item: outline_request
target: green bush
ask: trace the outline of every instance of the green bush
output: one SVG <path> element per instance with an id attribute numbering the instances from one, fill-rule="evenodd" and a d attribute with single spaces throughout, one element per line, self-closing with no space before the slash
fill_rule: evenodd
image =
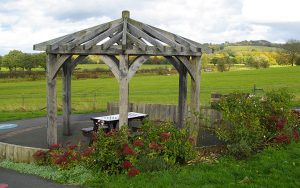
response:
<path id="1" fill-rule="evenodd" d="M 295 65 L 300 66 L 300 55 L 296 57 L 295 61 Z"/>
<path id="2" fill-rule="evenodd" d="M 245 158 L 249 156 L 258 149 L 268 144 L 277 144 L 288 143 L 292 140 L 297 140 L 299 137 L 299 120 L 292 112 L 290 106 L 293 97 L 285 90 L 267 92 L 264 97 L 248 96 L 241 93 L 237 93 L 231 94 L 221 100 L 215 107 L 222 112 L 222 118 L 221 127 L 216 130 L 218 137 L 222 140 L 226 142 L 229 153 L 239 158 Z"/>
<path id="3" fill-rule="evenodd" d="M 134 176 L 143 171 L 153 171 L 166 169 L 178 164 L 184 164 L 189 160 L 194 158 L 196 153 L 192 144 L 189 132 L 187 129 L 177 129 L 172 124 L 164 123 L 160 125 L 156 125 L 151 122 L 147 122 L 142 125 L 140 132 L 133 134 L 128 134 L 127 128 L 123 128 L 119 131 L 112 130 L 111 132 L 105 133 L 100 130 L 94 144 L 95 152 L 90 156 L 91 166 L 95 171 L 102 172 L 109 174 L 120 174 L 124 173 L 130 176 Z"/>

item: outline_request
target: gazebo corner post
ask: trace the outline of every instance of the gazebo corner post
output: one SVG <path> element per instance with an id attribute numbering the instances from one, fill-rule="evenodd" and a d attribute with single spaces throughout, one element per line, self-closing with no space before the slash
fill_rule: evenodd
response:
<path id="1" fill-rule="evenodd" d="M 128 125 L 128 113 L 129 95 L 129 85 L 128 72 L 129 60 L 128 55 L 120 55 L 119 66 L 120 73 L 119 82 L 119 128 L 121 129 L 122 126 L 127 125 Z"/>
<path id="2" fill-rule="evenodd" d="M 184 120 L 187 106 L 186 102 L 187 96 L 187 70 L 183 64 L 180 64 L 180 68 L 178 72 L 179 74 L 179 89 L 178 106 L 178 128 L 183 128 L 184 126 Z"/>
<path id="3" fill-rule="evenodd" d="M 47 56 L 46 62 L 47 70 L 47 142 L 48 146 L 50 146 L 57 143 L 57 110 L 56 91 L 56 80 L 55 76 L 53 79 L 52 75 L 54 71 L 55 64 L 57 60 L 57 55 L 48 53 Z"/>
<path id="4" fill-rule="evenodd" d="M 200 113 L 200 89 L 201 69 L 201 56 L 193 56 L 192 58 L 191 56 L 190 62 L 192 65 L 195 72 L 195 78 L 193 79 L 191 79 L 191 94 L 190 107 L 192 114 L 192 119 L 194 123 L 197 123 L 197 120 L 195 115 L 198 113 Z"/>
<path id="5" fill-rule="evenodd" d="M 70 124 L 71 106 L 71 78 L 72 70 L 71 57 L 66 60 L 62 67 L 63 72 L 62 70 L 63 95 L 62 99 L 63 113 L 63 135 L 66 136 L 70 136 L 71 134 Z"/>

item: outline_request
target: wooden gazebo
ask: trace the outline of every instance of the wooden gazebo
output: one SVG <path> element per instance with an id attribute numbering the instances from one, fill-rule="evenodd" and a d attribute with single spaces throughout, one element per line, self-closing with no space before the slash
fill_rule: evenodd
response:
<path id="1" fill-rule="evenodd" d="M 89 55 L 101 55 L 100 57 L 103 61 L 110 69 L 119 83 L 119 126 L 128 125 L 128 120 L 127 118 L 128 106 L 129 82 L 141 65 L 151 56 L 163 56 L 175 67 L 179 74 L 178 126 L 182 127 L 183 125 L 186 107 L 187 87 L 187 73 L 191 78 L 191 104 L 190 102 L 191 111 L 199 112 L 200 84 L 200 74 L 201 56 L 204 51 L 210 53 L 209 49 L 196 42 L 180 36 L 140 22 L 132 19 L 131 20 L 129 11 L 122 11 L 122 18 L 86 29 L 54 39 L 34 45 L 32 49 L 40 51 L 46 51 L 47 55 L 47 141 L 49 145 L 57 143 L 57 112 L 56 89 L 56 75 L 62 67 L 63 74 L 63 135 L 70 135 L 71 93 L 71 75 L 76 65 Z M 135 57 L 131 63 L 129 60 L 129 56 Z M 72 56 L 76 56 L 73 60 Z"/>

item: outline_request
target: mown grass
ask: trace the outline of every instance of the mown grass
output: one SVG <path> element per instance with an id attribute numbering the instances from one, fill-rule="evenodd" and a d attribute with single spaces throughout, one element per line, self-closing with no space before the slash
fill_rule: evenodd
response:
<path id="1" fill-rule="evenodd" d="M 300 143 L 293 143 L 285 147 L 271 147 L 246 160 L 237 160 L 227 156 L 222 157 L 218 160 L 209 161 L 186 166 L 179 167 L 169 170 L 154 172 L 142 173 L 135 177 L 131 178 L 125 175 L 113 176 L 106 176 L 102 174 L 97 177 L 81 166 L 76 167 L 73 171 L 62 171 L 46 166 L 38 166 L 31 164 L 14 163 L 6 161 L 0 162 L 0 167 L 9 168 L 25 173 L 33 174 L 62 183 L 82 184 L 86 187 L 141 187 L 145 188 L 150 187 L 234 187 L 300 187 Z"/>
<path id="2" fill-rule="evenodd" d="M 300 84 L 299 80 L 300 70 L 300 66 L 295 67 L 280 67 L 264 69 L 226 72 L 203 72 L 201 80 L 201 105 L 209 105 L 211 93 L 216 92 L 227 94 L 234 91 L 251 92 L 255 83 L 258 88 L 263 88 L 265 92 L 272 89 L 285 88 L 296 96 L 294 106 L 300 106 Z M 46 102 L 46 84 L 45 80 L 32 81 L 16 80 L 0 80 L 0 119 L 14 111 L 18 117 L 24 111 L 45 112 Z M 72 80 L 72 107 L 74 112 L 78 113 L 84 111 L 94 111 L 105 110 L 107 101 L 118 101 L 118 83 L 115 78 L 100 78 L 98 79 Z M 130 83 L 130 102 L 173 104 L 177 104 L 178 94 L 178 75 L 154 75 L 148 76 L 136 75 Z M 58 109 L 61 110 L 62 87 L 61 80 L 57 80 L 57 91 Z"/>

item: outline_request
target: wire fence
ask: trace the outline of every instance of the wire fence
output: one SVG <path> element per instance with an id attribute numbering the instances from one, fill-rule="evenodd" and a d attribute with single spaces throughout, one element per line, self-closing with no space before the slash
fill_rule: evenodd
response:
<path id="1" fill-rule="evenodd" d="M 47 98 L 46 94 L 34 93 L 26 94 L 22 94 L 4 95 L 0 95 L 0 111 L 37 111 L 46 110 Z M 93 91 L 95 92 L 90 92 L 72 93 L 71 105 L 73 111 L 90 111 L 105 110 L 106 108 L 107 102 L 112 101 L 118 101 L 118 95 L 105 95 L 101 92 Z M 57 101 L 58 111 L 62 111 L 62 97 L 63 97 L 61 93 L 57 93 Z"/>

